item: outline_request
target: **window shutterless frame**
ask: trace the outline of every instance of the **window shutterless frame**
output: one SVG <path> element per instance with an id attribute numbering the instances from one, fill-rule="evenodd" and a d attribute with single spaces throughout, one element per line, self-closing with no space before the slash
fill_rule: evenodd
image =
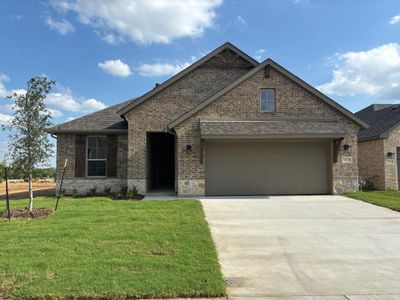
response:
<path id="1" fill-rule="evenodd" d="M 261 88 L 260 91 L 260 111 L 263 112 L 275 112 L 276 108 L 276 93 L 274 88 Z M 271 99 L 263 99 L 263 92 L 269 92 L 271 97 Z M 270 109 L 263 109 L 263 103 L 272 105 Z"/>
<path id="2" fill-rule="evenodd" d="M 86 168 L 85 173 L 86 177 L 91 178 L 106 178 L 107 176 L 107 136 L 101 135 L 90 135 L 86 136 Z M 105 140 L 105 148 L 104 146 L 105 152 L 105 158 L 89 158 L 89 148 L 93 148 L 89 146 L 89 139 L 91 138 L 96 138 L 96 139 L 100 138 L 104 138 Z M 89 175 L 89 161 L 104 161 L 105 163 L 105 174 L 103 175 Z M 96 140 L 96 148 L 98 151 L 98 140 Z"/>

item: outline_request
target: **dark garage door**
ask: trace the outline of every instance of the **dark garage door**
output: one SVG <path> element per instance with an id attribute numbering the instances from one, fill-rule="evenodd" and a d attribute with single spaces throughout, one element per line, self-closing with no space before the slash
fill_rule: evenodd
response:
<path id="1" fill-rule="evenodd" d="M 318 141 L 265 142 L 257 141 L 252 142 L 246 141 L 240 142 L 212 141 L 206 143 L 205 151 L 206 175 L 206 195 L 245 195 L 312 194 L 325 194 L 330 193 L 330 143 Z"/>

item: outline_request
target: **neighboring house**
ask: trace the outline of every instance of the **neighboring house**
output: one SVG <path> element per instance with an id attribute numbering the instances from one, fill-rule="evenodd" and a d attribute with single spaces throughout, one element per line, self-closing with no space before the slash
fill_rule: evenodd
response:
<path id="1" fill-rule="evenodd" d="M 357 116 L 369 125 L 369 129 L 364 129 L 360 131 L 358 136 L 359 158 L 359 172 L 361 178 L 372 180 L 374 188 L 383 190 L 388 189 L 400 190 L 400 104 L 373 104 L 356 113 Z"/>
<path id="2" fill-rule="evenodd" d="M 353 114 L 270 59 L 259 63 L 231 44 L 227 42 L 184 70 L 140 97 L 51 128 L 49 132 L 57 135 L 57 169 L 60 176 L 65 159 L 69 158 L 64 183 L 66 193 L 71 193 L 73 189 L 82 194 L 95 185 L 100 193 L 105 186 L 111 186 L 116 192 L 120 185 L 135 186 L 141 193 L 162 192 L 175 192 L 179 195 L 251 195 L 274 194 L 312 194 L 339 193 L 358 190 L 358 176 L 357 135 L 360 129 L 368 126 Z"/>

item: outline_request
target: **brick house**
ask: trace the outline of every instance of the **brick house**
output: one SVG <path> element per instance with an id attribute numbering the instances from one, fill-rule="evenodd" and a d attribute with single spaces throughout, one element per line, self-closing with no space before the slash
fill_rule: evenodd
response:
<path id="1" fill-rule="evenodd" d="M 359 169 L 360 177 L 366 179 L 370 178 L 374 184 L 374 188 L 382 190 L 391 189 L 396 190 L 400 190 L 400 105 L 382 104 L 373 104 L 356 113 L 357 116 L 369 125 L 368 129 L 361 129 L 358 136 L 359 160 Z"/>
<path id="2" fill-rule="evenodd" d="M 134 186 L 142 193 L 160 192 L 174 192 L 180 195 L 247 195 L 270 194 L 335 194 L 358 189 L 358 166 L 357 135 L 360 129 L 368 126 L 350 112 L 297 77 L 270 59 L 259 63 L 230 43 L 225 43 L 187 68 L 142 96 L 77 119 L 50 128 L 49 132 L 57 136 L 57 170 L 60 175 L 64 161 L 68 158 L 64 184 L 67 194 L 74 189 L 83 194 L 90 188 L 96 185 L 99 192 L 106 185 L 117 191 L 121 185 Z"/>

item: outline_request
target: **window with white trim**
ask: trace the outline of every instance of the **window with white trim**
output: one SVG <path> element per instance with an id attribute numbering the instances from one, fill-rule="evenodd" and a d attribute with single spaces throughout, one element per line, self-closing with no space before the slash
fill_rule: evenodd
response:
<path id="1" fill-rule="evenodd" d="M 107 138 L 104 136 L 87 136 L 87 177 L 106 177 L 107 152 Z"/>
<path id="2" fill-rule="evenodd" d="M 275 110 L 275 89 L 267 88 L 263 88 L 265 89 L 261 89 L 260 94 L 260 108 L 262 112 L 274 112 Z"/>

